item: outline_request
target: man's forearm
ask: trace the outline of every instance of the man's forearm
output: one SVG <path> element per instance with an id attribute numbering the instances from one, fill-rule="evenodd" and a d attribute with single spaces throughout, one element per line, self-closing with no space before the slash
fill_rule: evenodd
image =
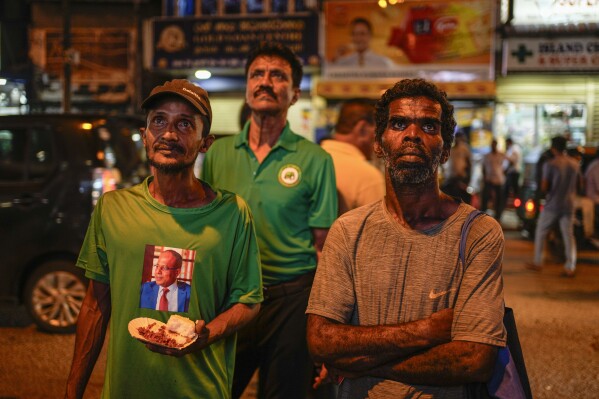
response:
<path id="1" fill-rule="evenodd" d="M 103 345 L 110 316 L 111 309 L 110 290 L 108 285 L 90 280 L 87 293 L 81 308 L 78 318 L 74 353 L 71 368 L 67 382 L 66 398 L 82 398 L 87 384 Z"/>
<path id="2" fill-rule="evenodd" d="M 397 325 L 383 326 L 354 326 L 337 323 L 323 317 L 310 314 L 308 320 L 308 343 L 310 351 L 315 361 L 319 363 L 324 363 L 338 369 L 353 371 L 367 370 L 372 368 L 440 344 L 450 342 L 450 332 L 453 312 L 450 308 L 436 313 L 425 319 Z"/>
<path id="3" fill-rule="evenodd" d="M 209 334 L 207 344 L 209 345 L 234 333 L 247 324 L 258 314 L 260 308 L 260 304 L 250 304 L 236 303 L 230 308 L 219 315 L 209 323 L 206 326 L 209 331 Z"/>
<path id="4" fill-rule="evenodd" d="M 442 386 L 458 385 L 475 382 L 485 382 L 490 379 L 497 354 L 497 347 L 479 343 L 460 341 L 455 341 L 434 347 L 426 351 L 395 362 L 391 362 L 361 374 L 412 384 Z"/>

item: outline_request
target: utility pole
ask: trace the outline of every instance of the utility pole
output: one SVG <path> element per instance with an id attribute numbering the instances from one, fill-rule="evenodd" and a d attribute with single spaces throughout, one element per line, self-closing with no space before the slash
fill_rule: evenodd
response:
<path id="1" fill-rule="evenodd" d="M 134 93 L 132 93 L 130 104 L 131 106 L 131 112 L 134 113 L 140 109 L 142 100 L 143 83 L 143 61 L 142 56 L 143 50 L 142 31 L 143 33 L 142 24 L 142 20 L 140 14 L 140 0 L 133 0 L 134 10 L 135 38 L 136 42 L 135 63 L 135 67 L 133 72 L 134 76 Z"/>
<path id="2" fill-rule="evenodd" d="M 62 108 L 63 113 L 69 113 L 71 110 L 71 59 L 72 55 L 71 42 L 71 25 L 70 5 L 69 0 L 62 0 L 63 16 L 63 85 Z"/>

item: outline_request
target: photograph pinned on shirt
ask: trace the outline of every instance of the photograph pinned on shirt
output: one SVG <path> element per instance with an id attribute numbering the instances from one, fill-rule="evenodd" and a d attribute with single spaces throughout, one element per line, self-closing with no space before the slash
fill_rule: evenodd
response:
<path id="1" fill-rule="evenodd" d="M 140 302 L 140 307 L 171 312 L 188 312 L 196 251 L 192 250 L 152 245 L 146 245 L 141 283 Z"/>

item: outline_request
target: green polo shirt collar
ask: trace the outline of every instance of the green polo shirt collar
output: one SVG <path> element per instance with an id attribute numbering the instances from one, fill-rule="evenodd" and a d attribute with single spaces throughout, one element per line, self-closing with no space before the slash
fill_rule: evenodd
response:
<path id="1" fill-rule="evenodd" d="M 283 130 L 277 142 L 271 151 L 279 147 L 281 147 L 289 151 L 297 151 L 297 140 L 290 128 L 289 122 L 287 121 Z M 248 137 L 250 122 L 248 121 L 243 128 L 242 132 L 235 137 L 235 148 L 238 148 L 242 146 L 249 148 L 249 142 Z"/>

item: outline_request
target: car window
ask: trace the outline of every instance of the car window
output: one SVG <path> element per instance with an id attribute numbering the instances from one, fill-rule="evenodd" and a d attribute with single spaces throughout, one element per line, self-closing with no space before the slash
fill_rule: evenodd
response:
<path id="1" fill-rule="evenodd" d="M 0 181 L 7 182 L 12 182 L 21 181 L 24 177 L 26 162 L 26 143 L 27 135 L 25 129 L 0 129 Z"/>
<path id="2" fill-rule="evenodd" d="M 0 182 L 10 183 L 28 181 L 38 181 L 45 178 L 53 172 L 55 162 L 54 151 L 51 134 L 45 129 L 6 128 L 0 130 Z"/>
<path id="3" fill-rule="evenodd" d="M 28 174 L 27 178 L 34 181 L 44 179 L 54 171 L 55 163 L 55 157 L 52 136 L 50 132 L 44 129 L 33 129 L 30 133 L 30 144 L 28 148 L 28 159 L 29 161 Z"/>

